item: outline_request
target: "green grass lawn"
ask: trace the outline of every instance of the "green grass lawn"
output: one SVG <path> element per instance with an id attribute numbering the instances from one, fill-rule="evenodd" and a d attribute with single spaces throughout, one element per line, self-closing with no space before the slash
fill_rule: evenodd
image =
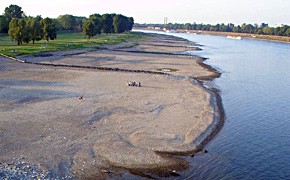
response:
<path id="1" fill-rule="evenodd" d="M 75 49 L 90 48 L 99 48 L 100 46 L 108 44 L 109 45 L 117 44 L 126 41 L 137 41 L 141 38 L 145 36 L 145 35 L 138 33 L 133 33 L 111 34 L 107 34 L 109 35 L 104 34 L 98 35 L 90 39 L 91 40 L 86 39 L 82 33 L 57 33 L 57 39 L 48 42 L 45 40 L 37 41 L 33 45 L 31 41 L 29 44 L 24 43 L 24 44 L 18 46 L 16 42 L 11 41 L 7 34 L 0 34 L 0 53 L 13 57 L 21 55 L 35 55 L 43 53 L 43 52 L 60 51 Z M 16 50 L 16 53 L 11 51 Z"/>

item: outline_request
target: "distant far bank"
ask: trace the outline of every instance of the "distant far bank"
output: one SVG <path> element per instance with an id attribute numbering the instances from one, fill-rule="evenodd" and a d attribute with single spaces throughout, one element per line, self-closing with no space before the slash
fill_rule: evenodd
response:
<path id="1" fill-rule="evenodd" d="M 290 43 L 290 38 L 289 36 L 285 36 L 267 35 L 261 35 L 253 34 L 243 33 L 225 32 L 221 32 L 205 31 L 191 30 L 187 31 L 181 30 L 177 30 L 177 32 L 184 32 L 197 33 L 213 35 L 224 36 L 230 36 L 246 38 L 253 39 L 262 40 L 278 42 L 283 42 Z"/>
<path id="2" fill-rule="evenodd" d="M 226 32 L 209 31 L 205 30 L 191 30 L 177 29 L 173 31 L 177 33 L 189 33 L 204 34 L 220 36 L 226 36 L 239 37 L 251 39 L 263 40 L 267 41 L 278 42 L 290 43 L 290 37 L 288 36 L 267 35 L 263 35 L 248 33 L 244 33 Z M 162 31 L 166 32 L 166 30 L 164 31 L 163 29 L 145 28 L 135 27 L 132 29 L 139 30 L 147 30 Z M 168 30 L 167 31 L 168 33 Z"/>

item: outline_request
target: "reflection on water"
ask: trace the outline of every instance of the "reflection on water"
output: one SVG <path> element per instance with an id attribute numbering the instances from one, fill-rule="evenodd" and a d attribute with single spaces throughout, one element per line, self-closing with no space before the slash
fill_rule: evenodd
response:
<path id="1" fill-rule="evenodd" d="M 192 158 L 188 157 L 187 159 L 190 163 L 190 168 L 181 175 L 178 179 L 290 179 L 290 44 L 269 42 L 249 39 L 237 40 L 228 39 L 225 37 L 175 33 L 173 35 L 185 38 L 203 45 L 202 47 L 203 51 L 195 52 L 194 53 L 210 59 L 206 63 L 211 65 L 222 71 L 222 76 L 214 81 L 215 85 L 220 89 L 226 116 L 224 127 L 218 134 L 205 148 L 210 152 L 206 154 L 199 154 Z"/>

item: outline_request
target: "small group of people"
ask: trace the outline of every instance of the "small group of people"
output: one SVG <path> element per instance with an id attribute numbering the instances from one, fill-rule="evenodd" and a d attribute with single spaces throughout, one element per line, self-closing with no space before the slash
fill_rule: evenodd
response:
<path id="1" fill-rule="evenodd" d="M 127 84 L 128 86 L 132 86 L 141 87 L 141 82 L 130 81 L 128 82 L 127 80 Z"/>
<path id="2" fill-rule="evenodd" d="M 12 53 L 17 53 L 19 51 L 17 50 L 11 50 Z"/>
<path id="3" fill-rule="evenodd" d="M 73 40 L 72 41 L 72 45 L 75 45 L 75 42 L 77 41 Z M 71 45 L 68 43 L 65 44 L 67 47 Z"/>

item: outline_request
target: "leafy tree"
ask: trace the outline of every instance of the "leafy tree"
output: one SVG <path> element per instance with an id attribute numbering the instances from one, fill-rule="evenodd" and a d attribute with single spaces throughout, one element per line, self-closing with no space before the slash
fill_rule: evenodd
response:
<path id="1" fill-rule="evenodd" d="M 216 31 L 220 31 L 220 24 L 217 24 L 215 30 Z"/>
<path id="2" fill-rule="evenodd" d="M 52 21 L 55 26 L 56 30 L 56 31 L 60 31 L 64 29 L 63 28 L 59 20 L 54 18 L 53 17 Z"/>
<path id="3" fill-rule="evenodd" d="M 289 26 L 285 33 L 285 36 L 290 36 L 290 29 Z"/>
<path id="4" fill-rule="evenodd" d="M 246 24 L 248 25 L 245 25 L 244 30 L 245 33 L 254 33 L 255 29 L 256 28 L 252 25 L 250 24 Z"/>
<path id="5" fill-rule="evenodd" d="M 113 21 L 114 31 L 115 33 L 119 33 L 122 32 L 122 28 L 121 23 L 122 25 L 121 20 L 121 15 L 117 15 L 113 17 Z"/>
<path id="6" fill-rule="evenodd" d="M 14 41 L 17 41 L 18 43 L 19 46 L 20 44 L 21 43 L 17 40 L 19 39 L 18 37 L 20 33 L 17 31 L 19 31 L 18 24 L 19 19 L 15 18 L 11 20 L 9 24 L 9 29 L 8 33 L 10 38 Z"/>
<path id="7" fill-rule="evenodd" d="M 20 18 L 24 17 L 24 12 L 23 14 L 22 8 L 16 5 L 12 5 L 12 3 L 10 6 L 5 8 L 4 15 L 5 16 L 8 23 L 10 23 L 10 21 L 14 18 L 22 19 Z"/>
<path id="8" fill-rule="evenodd" d="M 243 23 L 241 26 L 242 33 L 243 32 L 245 32 L 246 27 L 246 23 Z"/>
<path id="9" fill-rule="evenodd" d="M 128 20 L 128 24 L 127 31 L 128 31 L 132 30 L 134 23 L 134 18 L 133 17 L 129 17 Z"/>
<path id="10" fill-rule="evenodd" d="M 196 30 L 202 30 L 203 24 L 197 24 L 196 26 Z"/>
<path id="11" fill-rule="evenodd" d="M 37 17 L 35 18 L 30 17 L 29 19 L 28 17 L 26 24 L 29 34 L 30 40 L 32 40 L 32 41 L 34 45 L 35 41 L 37 41 L 41 40 L 43 37 L 43 33 L 42 26 L 40 21 L 42 20 Z"/>
<path id="12" fill-rule="evenodd" d="M 94 36 L 96 35 L 95 32 L 94 28 L 95 28 L 94 22 L 90 19 L 88 19 L 84 22 L 83 27 L 83 32 L 88 39 L 89 39 Z"/>
<path id="13" fill-rule="evenodd" d="M 272 35 L 273 33 L 273 29 L 268 26 L 267 25 L 264 29 L 263 27 L 263 33 L 267 35 Z"/>
<path id="14" fill-rule="evenodd" d="M 33 30 L 30 24 L 30 21 L 31 17 L 24 19 L 20 19 L 24 22 L 24 26 L 22 28 L 22 34 L 23 32 L 22 37 L 22 41 L 26 43 L 29 43 L 31 41 L 31 37 L 32 31 Z"/>
<path id="15" fill-rule="evenodd" d="M 44 33 L 43 35 L 44 39 L 48 40 L 47 41 L 56 39 L 57 36 L 55 24 L 54 24 L 52 19 L 47 17 L 47 18 L 41 20 L 41 24 L 43 28 L 43 33 Z"/>
<path id="16" fill-rule="evenodd" d="M 23 40 L 24 31 L 25 25 L 25 21 L 22 19 L 14 18 L 10 21 L 9 26 L 9 30 L 8 32 L 9 36 L 12 40 L 17 41 L 17 43 L 18 45 L 22 44 Z"/>
<path id="17" fill-rule="evenodd" d="M 286 32 L 289 28 L 290 27 L 286 25 L 280 28 L 279 29 L 278 33 L 280 34 L 277 34 L 282 36 L 287 34 L 286 33 Z"/>
<path id="18" fill-rule="evenodd" d="M 101 33 L 103 26 L 102 19 L 100 15 L 98 14 L 94 14 L 89 16 L 91 17 L 85 21 L 83 25 L 83 32 L 88 39 L 89 39 L 94 36 L 98 34 L 102 34 Z"/>
<path id="19" fill-rule="evenodd" d="M 35 20 L 39 21 L 40 22 L 43 18 L 42 19 L 41 15 L 37 15 L 35 18 Z"/>
<path id="20" fill-rule="evenodd" d="M 196 30 L 197 26 L 198 25 L 194 22 L 192 26 L 192 29 L 195 30 Z"/>
<path id="21" fill-rule="evenodd" d="M 102 29 L 103 33 L 107 33 L 105 34 L 112 33 L 114 31 L 113 28 L 113 15 L 111 14 L 103 14 L 102 17 L 102 22 L 103 26 Z"/>
<path id="22" fill-rule="evenodd" d="M 57 18 L 61 25 L 63 29 L 70 30 L 74 30 L 76 27 L 76 18 L 72 15 L 65 14 L 67 15 L 62 15 Z"/>
<path id="23" fill-rule="evenodd" d="M 134 23 L 134 19 L 131 17 L 127 17 L 120 14 L 116 15 L 117 14 L 103 14 L 102 16 L 98 14 L 93 14 L 88 17 L 90 18 L 85 20 L 82 27 L 83 31 L 83 32 L 88 39 L 98 34 L 101 34 L 101 32 L 106 33 L 111 33 L 115 32 L 116 33 L 120 33 L 131 30 L 133 27 Z"/>
<path id="24" fill-rule="evenodd" d="M 240 25 L 237 26 L 236 25 L 233 29 L 233 32 L 240 33 L 242 32 L 242 29 Z"/>
<path id="25" fill-rule="evenodd" d="M 95 15 L 91 15 L 90 18 L 94 24 L 94 34 L 96 34 L 94 35 L 101 34 L 101 31 L 103 26 L 101 16 L 98 14 L 93 14 Z"/>
<path id="26" fill-rule="evenodd" d="M 259 35 L 264 34 L 263 31 L 263 29 L 262 28 L 258 28 L 255 30 L 255 34 L 261 34 Z"/>
<path id="27" fill-rule="evenodd" d="M 229 28 L 227 24 L 226 26 L 223 22 L 220 26 L 220 31 L 225 32 L 229 32 Z"/>
<path id="28" fill-rule="evenodd" d="M 96 17 L 101 18 L 102 16 L 100 14 L 96 13 L 89 16 L 90 19 Z"/>
<path id="29" fill-rule="evenodd" d="M 184 29 L 184 25 L 182 24 L 175 23 L 173 26 L 173 29 Z M 127 30 L 127 29 L 126 28 L 126 30 Z"/>
<path id="30" fill-rule="evenodd" d="M 174 28 L 172 23 L 168 23 L 166 26 L 166 28 L 173 29 Z"/>
<path id="31" fill-rule="evenodd" d="M 205 25 L 202 27 L 202 30 L 205 30 L 209 31 L 211 27 L 211 25 L 209 24 Z"/>
<path id="32" fill-rule="evenodd" d="M 281 27 L 277 27 L 273 29 L 273 34 L 276 35 L 281 36 L 285 33 L 283 32 Z"/>
<path id="33" fill-rule="evenodd" d="M 183 27 L 184 29 L 189 30 L 193 30 L 194 26 L 194 24 L 186 23 L 185 23 Z"/>
<path id="34" fill-rule="evenodd" d="M 124 16 L 119 14 L 119 15 L 114 16 L 113 19 L 114 32 L 117 33 L 122 33 L 126 31 L 126 28 L 128 24 L 127 23 L 127 18 Z"/>
<path id="35" fill-rule="evenodd" d="M 12 19 L 15 18 L 22 19 L 20 18 L 24 17 L 24 12 L 23 14 L 22 8 L 16 5 L 10 5 L 10 6 L 5 8 L 4 13 L 4 15 L 2 16 L 0 16 L 0 32 L 5 33 L 7 33 L 9 29 L 9 24 Z"/>
<path id="36" fill-rule="evenodd" d="M 75 17 L 76 19 L 76 25 L 75 30 L 79 32 L 81 32 L 83 28 L 83 25 L 84 21 L 88 18 L 84 17 L 77 17 L 79 16 Z"/>
<path id="37" fill-rule="evenodd" d="M 190 23 L 186 23 L 184 27 L 186 30 L 191 30 L 192 29 L 192 25 Z"/>
<path id="38" fill-rule="evenodd" d="M 235 26 L 234 24 L 230 23 L 229 22 L 228 27 L 229 32 L 233 32 L 233 30 Z"/>
<path id="39" fill-rule="evenodd" d="M 28 43 L 32 40 L 34 44 L 35 40 L 39 40 L 43 37 L 42 28 L 42 27 L 39 21 L 36 19 L 32 17 L 27 17 L 29 18 L 21 18 L 23 19 L 14 18 L 10 21 L 9 26 L 9 32 L 8 30 L 9 35 L 12 40 L 17 41 L 18 45 L 22 44 L 23 42 Z"/>
<path id="40" fill-rule="evenodd" d="M 9 28 L 9 24 L 6 19 L 4 15 L 0 15 L 0 33 L 7 33 Z"/>

